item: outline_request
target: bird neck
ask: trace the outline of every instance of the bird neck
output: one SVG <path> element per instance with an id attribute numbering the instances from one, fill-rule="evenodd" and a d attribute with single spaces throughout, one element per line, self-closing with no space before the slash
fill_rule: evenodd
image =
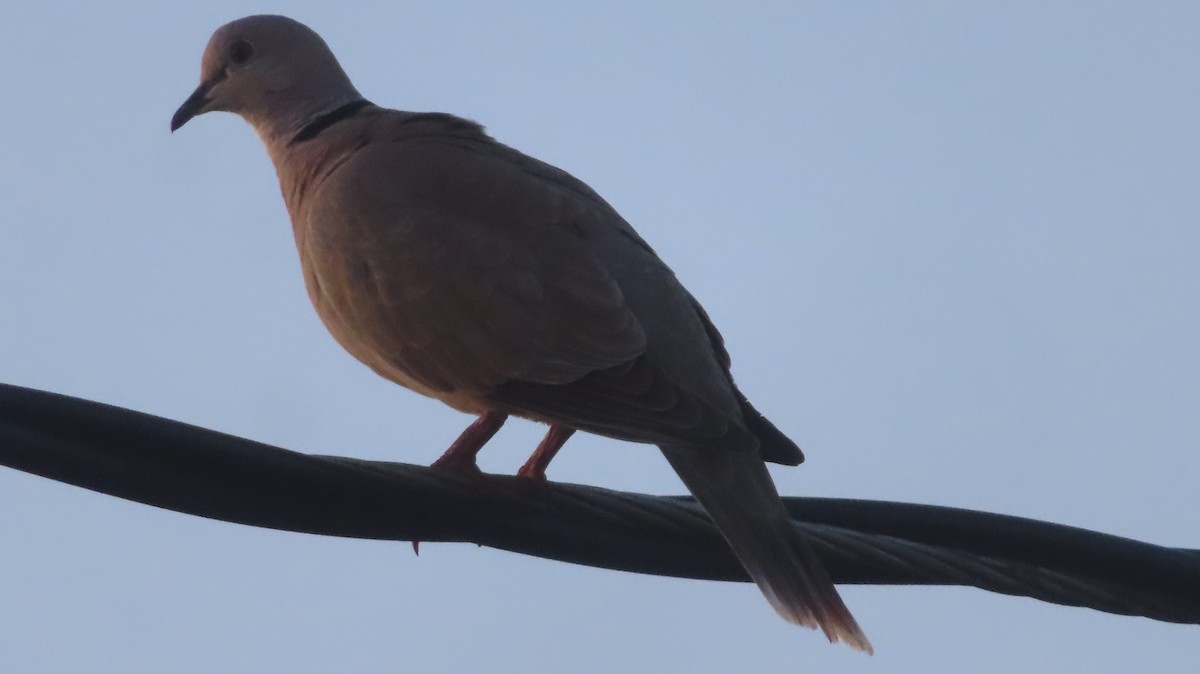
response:
<path id="1" fill-rule="evenodd" d="M 357 105 L 361 108 L 368 104 L 358 91 L 351 87 L 346 87 L 336 94 L 308 100 L 300 100 L 292 99 L 285 101 L 286 105 L 269 106 L 260 114 L 244 115 L 257 132 L 260 138 L 273 154 L 276 146 L 285 146 L 306 129 L 336 115 L 337 111 Z"/>
<path id="2" fill-rule="evenodd" d="M 372 105 L 368 100 L 359 97 L 359 99 L 346 103 L 313 118 L 294 135 L 289 141 L 289 145 L 310 141 L 315 138 L 328 128 L 341 121 L 350 118 L 366 107 Z"/>

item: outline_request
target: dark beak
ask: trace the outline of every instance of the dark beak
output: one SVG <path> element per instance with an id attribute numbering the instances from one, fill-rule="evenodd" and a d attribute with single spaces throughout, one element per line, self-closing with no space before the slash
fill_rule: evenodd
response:
<path id="1" fill-rule="evenodd" d="M 170 128 L 173 133 L 194 117 L 203 112 L 205 107 L 210 101 L 208 95 L 215 81 L 211 80 L 200 84 L 194 92 L 190 95 L 173 115 Z"/>

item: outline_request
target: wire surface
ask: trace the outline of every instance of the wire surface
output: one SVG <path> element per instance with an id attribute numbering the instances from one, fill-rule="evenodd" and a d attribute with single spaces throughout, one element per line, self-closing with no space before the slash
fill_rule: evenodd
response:
<path id="1" fill-rule="evenodd" d="M 415 465 L 303 454 L 142 413 L 52 393 L 0 384 L 0 464 L 106 494 L 185 513 L 248 525 L 323 535 L 391 540 L 460 541 L 579 564 L 642 573 L 714 580 L 748 580 L 716 529 L 690 497 L 645 495 L 570 484 L 537 484 L 505 476 L 461 477 Z M 1165 547 L 1041 521 L 945 507 L 862 500 L 786 497 L 796 526 L 807 534 L 837 584 L 962 585 L 1050 602 L 1172 622 L 1200 624 L 1200 551 Z"/>

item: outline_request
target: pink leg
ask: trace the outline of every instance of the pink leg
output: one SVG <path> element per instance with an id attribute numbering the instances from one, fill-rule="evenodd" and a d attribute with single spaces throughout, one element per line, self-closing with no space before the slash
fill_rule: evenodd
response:
<path id="1" fill-rule="evenodd" d="M 556 454 L 575 431 L 575 429 L 557 425 L 551 425 L 546 435 L 527 461 L 517 472 L 517 477 L 532 479 L 538 481 L 546 481 L 545 470 Z"/>
<path id="2" fill-rule="evenodd" d="M 507 415 L 489 411 L 483 414 L 464 430 L 440 458 L 431 465 L 435 468 L 468 474 L 480 474 L 476 462 L 476 456 L 482 448 L 506 421 Z"/>

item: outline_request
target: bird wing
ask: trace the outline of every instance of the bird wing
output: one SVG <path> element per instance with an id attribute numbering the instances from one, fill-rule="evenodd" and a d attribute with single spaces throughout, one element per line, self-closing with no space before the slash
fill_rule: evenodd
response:
<path id="1" fill-rule="evenodd" d="M 340 300 L 361 332 L 364 325 L 374 354 L 435 391 L 472 390 L 505 411 L 621 438 L 650 442 L 756 447 L 756 440 L 744 429 L 721 360 L 685 290 L 651 249 L 605 201 L 572 176 L 491 140 L 467 121 L 446 115 L 417 115 L 391 112 L 389 134 L 369 138 L 324 181 L 311 217 L 317 231 L 337 221 L 334 249 L 349 248 L 346 257 L 365 261 L 368 292 L 348 293 Z"/>

